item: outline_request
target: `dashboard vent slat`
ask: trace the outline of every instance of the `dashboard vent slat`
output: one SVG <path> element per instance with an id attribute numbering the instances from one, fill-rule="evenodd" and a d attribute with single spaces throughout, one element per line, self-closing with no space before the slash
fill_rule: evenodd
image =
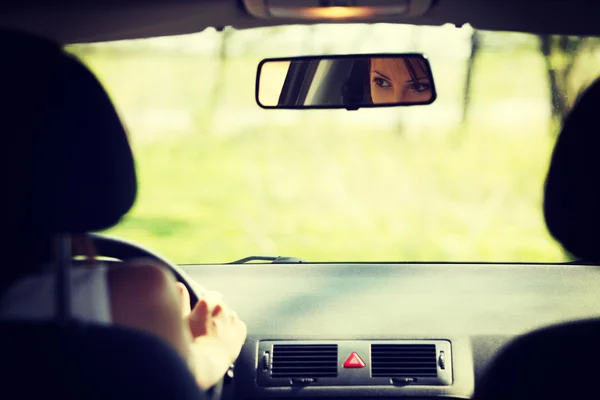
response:
<path id="1" fill-rule="evenodd" d="M 272 378 L 312 378 L 337 377 L 338 346 L 335 344 L 313 345 L 306 345 L 302 344 L 294 345 L 274 344 L 272 357 L 271 374 Z"/>
<path id="2" fill-rule="evenodd" d="M 437 356 L 435 344 L 371 344 L 371 373 L 373 377 L 437 377 Z"/>

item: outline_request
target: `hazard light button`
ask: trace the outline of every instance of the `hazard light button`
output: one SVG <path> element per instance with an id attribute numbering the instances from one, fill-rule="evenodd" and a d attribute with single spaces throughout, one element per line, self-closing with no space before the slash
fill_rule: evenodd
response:
<path id="1" fill-rule="evenodd" d="M 365 367 L 365 363 L 363 361 L 356 352 L 353 352 L 344 363 L 343 366 L 345 368 L 363 368 Z"/>

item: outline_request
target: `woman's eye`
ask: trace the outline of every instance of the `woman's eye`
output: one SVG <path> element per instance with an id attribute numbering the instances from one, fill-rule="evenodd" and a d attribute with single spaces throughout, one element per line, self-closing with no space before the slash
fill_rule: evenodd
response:
<path id="1" fill-rule="evenodd" d="M 422 93 L 430 90 L 431 88 L 430 84 L 426 83 L 415 83 L 410 85 L 411 90 L 412 90 L 418 93 Z"/>
<path id="2" fill-rule="evenodd" d="M 386 80 L 382 78 L 374 78 L 374 81 L 376 85 L 383 88 L 390 87 L 391 87 L 391 83 Z"/>

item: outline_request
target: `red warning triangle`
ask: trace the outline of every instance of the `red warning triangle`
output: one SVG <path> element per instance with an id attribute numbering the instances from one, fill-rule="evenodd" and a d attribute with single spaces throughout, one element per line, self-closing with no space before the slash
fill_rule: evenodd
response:
<path id="1" fill-rule="evenodd" d="M 344 368 L 363 368 L 365 367 L 365 363 L 363 361 L 356 352 L 353 352 L 348 358 L 343 365 Z"/>

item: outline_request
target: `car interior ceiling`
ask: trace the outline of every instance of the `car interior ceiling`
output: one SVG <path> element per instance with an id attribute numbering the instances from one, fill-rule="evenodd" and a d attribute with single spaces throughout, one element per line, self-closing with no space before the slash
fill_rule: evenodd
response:
<path id="1" fill-rule="evenodd" d="M 520 268 L 514 265 L 465 265 L 459 280 L 446 265 L 403 265 L 402 271 L 357 264 L 314 265 L 198 266 L 189 269 L 189 276 L 207 287 L 214 287 L 239 306 L 238 313 L 247 319 L 249 337 L 236 366 L 234 383 L 226 395 L 242 400 L 324 397 L 342 399 L 408 397 L 420 398 L 531 399 L 561 399 L 594 395 L 596 361 L 593 350 L 600 331 L 600 321 L 597 317 L 600 253 L 595 241 L 600 219 L 600 169 L 595 161 L 600 142 L 594 128 L 600 103 L 600 80 L 583 95 L 571 112 L 558 139 L 547 178 L 544 211 L 550 232 L 570 253 L 591 265 Z M 110 327 L 88 328 L 83 337 L 81 327 L 47 323 L 14 324 L 0 323 L 2 366 L 8 388 L 29 399 L 53 392 L 64 398 L 204 398 L 185 366 L 170 348 L 152 337 Z M 37 198 L 46 198 L 48 193 L 57 193 L 55 200 L 45 203 L 39 218 L 51 230 L 77 232 L 110 225 L 130 208 L 136 185 L 133 172 L 129 153 L 123 145 L 123 128 L 116 122 L 114 109 L 100 85 L 78 62 L 69 60 L 66 87 L 73 90 L 62 114 L 50 115 L 53 130 L 66 137 L 42 143 L 32 161 L 44 174 Z M 0 5 L 0 26 L 34 33 L 63 44 L 185 34 L 213 27 L 250 28 L 291 22 L 251 19 L 237 0 L 158 1 L 135 2 L 88 0 L 64 1 L 52 8 L 45 1 L 13 1 Z M 450 365 L 450 385 L 428 380 L 421 387 L 408 381 L 369 378 L 354 384 L 343 369 L 337 380 L 303 381 L 270 375 L 276 346 L 334 346 L 340 357 L 357 352 L 371 356 L 386 345 L 426 345 L 432 342 L 438 349 L 451 343 L 446 359 L 435 357 L 436 366 Z M 405 23 L 431 25 L 470 23 L 478 29 L 558 34 L 599 35 L 600 2 L 566 0 L 541 2 L 534 0 L 485 2 L 468 0 L 438 0 L 430 13 Z M 31 59 L 12 57 L 16 54 L 51 54 L 51 62 L 64 55 L 55 44 L 0 30 L 0 49 L 9 61 L 0 67 L 15 81 L 30 82 L 32 92 L 46 86 L 32 79 Z M 79 153 L 80 148 L 70 150 L 64 143 L 86 146 L 85 159 L 67 154 L 60 158 L 74 161 L 71 170 L 77 174 L 98 174 L 98 181 L 111 183 L 107 188 L 74 184 L 78 176 L 58 179 L 52 166 L 60 152 Z M 117 193 L 115 204 L 75 215 L 74 201 L 98 205 L 98 190 Z M 30 375 L 30 359 L 37 359 L 44 372 L 37 385 L 22 386 L 24 377 Z M 337 295 L 357 292 L 356 297 L 329 310 L 318 304 Z M 112 168 L 100 170 L 90 164 L 100 165 L 108 147 L 120 154 Z M 80 98 L 90 99 L 96 114 L 76 113 Z M 84 125 L 98 142 L 72 139 Z M 524 289 L 507 287 L 508 278 L 523 282 L 536 282 Z M 380 314 L 364 312 L 385 303 L 393 310 Z M 518 305 L 514 299 L 520 289 L 529 291 Z M 540 286 L 551 287 L 552 296 L 542 298 Z M 432 290 L 445 297 L 440 301 L 431 301 Z M 13 112 L 15 118 L 27 119 L 23 109 Z M 11 85 L 16 100 L 23 87 Z M 134 387 L 123 382 L 142 380 L 145 384 Z M 298 286 L 311 289 L 311 293 L 298 295 Z M 55 72 L 59 64 L 48 63 L 48 73 Z M 565 321 L 539 330 L 547 321 Z M 576 312 L 582 321 L 566 322 Z M 461 285 L 460 279 L 470 280 L 472 287 Z M 85 368 L 77 368 L 91 359 L 96 361 Z M 24 129 L 15 122 L 9 131 Z M 47 73 L 36 80 L 50 79 Z M 403 319 L 393 318 L 402 311 Z"/>
<path id="2" fill-rule="evenodd" d="M 262 20 L 251 17 L 244 9 L 239 0 L 176 0 L 172 1 L 158 0 L 135 2 L 91 0 L 73 0 L 50 3 L 42 0 L 4 1 L 0 7 L 0 25 L 9 28 L 21 29 L 49 37 L 63 44 L 72 43 L 117 40 L 184 34 L 198 32 L 208 27 L 219 27 L 232 26 L 239 29 L 281 24 L 299 23 L 291 20 Z M 596 16 L 600 14 L 600 3 L 583 0 L 547 0 L 542 7 L 538 0 L 503 1 L 436 0 L 432 9 L 423 16 L 407 20 L 388 20 L 390 22 L 437 26 L 448 23 L 459 26 L 468 23 L 477 29 L 569 35 L 597 35 L 599 31 Z M 366 22 L 381 22 L 379 19 Z"/>

